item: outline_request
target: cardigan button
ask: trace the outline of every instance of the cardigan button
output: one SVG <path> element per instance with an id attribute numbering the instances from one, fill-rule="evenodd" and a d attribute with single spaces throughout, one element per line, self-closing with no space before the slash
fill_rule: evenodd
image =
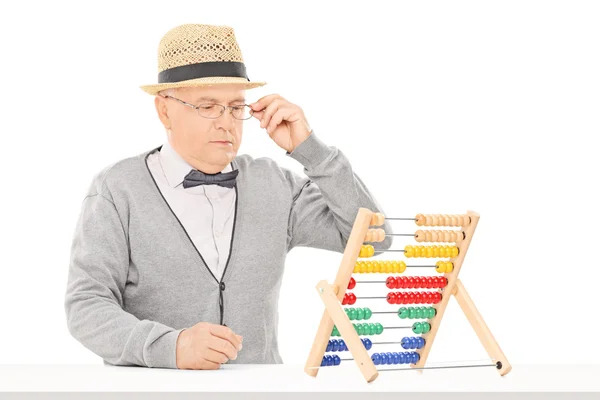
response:
<path id="1" fill-rule="evenodd" d="M 222 282 L 220 284 L 220 290 L 223 291 L 225 290 L 225 284 L 226 283 Z"/>

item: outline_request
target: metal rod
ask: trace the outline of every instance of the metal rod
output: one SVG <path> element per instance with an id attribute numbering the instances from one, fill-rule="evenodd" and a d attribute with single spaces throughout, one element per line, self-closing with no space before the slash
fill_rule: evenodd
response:
<path id="1" fill-rule="evenodd" d="M 386 329 L 412 329 L 412 326 L 400 326 L 396 327 L 383 327 L 384 331 Z"/>
<path id="2" fill-rule="evenodd" d="M 395 311 L 391 311 L 387 312 L 372 312 L 372 314 L 397 314 L 397 312 Z"/>
<path id="3" fill-rule="evenodd" d="M 396 218 L 392 217 L 385 217 L 386 220 L 416 220 L 416 218 L 404 218 L 394 217 Z"/>
<path id="4" fill-rule="evenodd" d="M 378 371 L 393 371 L 412 370 L 416 370 L 439 369 L 443 369 L 460 368 L 483 367 L 496 367 L 497 369 L 497 364 L 483 364 L 479 365 L 468 365 L 446 366 L 437 366 L 427 367 L 415 368 L 417 367 L 411 368 L 400 368 L 382 369 L 378 369 Z"/>
<path id="5" fill-rule="evenodd" d="M 418 235 L 414 234 L 405 234 L 401 233 L 397 234 L 387 234 L 386 232 L 385 236 L 411 236 L 415 237 Z"/>

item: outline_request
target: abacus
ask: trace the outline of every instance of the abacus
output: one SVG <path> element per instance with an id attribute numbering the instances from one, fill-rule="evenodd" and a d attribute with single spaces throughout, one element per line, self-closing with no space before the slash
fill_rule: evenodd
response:
<path id="1" fill-rule="evenodd" d="M 360 208 L 344 251 L 339 269 L 333 285 L 322 279 L 315 287 L 326 307 L 304 369 L 308 375 L 316 377 L 319 368 L 340 365 L 342 361 L 354 360 L 368 383 L 374 381 L 381 371 L 416 370 L 469 367 L 495 367 L 502 377 L 511 370 L 511 366 L 458 277 L 466 254 L 480 217 L 477 213 L 470 211 L 461 215 L 418 214 L 413 218 L 387 218 L 387 220 L 413 220 L 418 227 L 460 227 L 460 230 L 427 230 L 419 229 L 414 233 L 386 234 L 383 229 L 370 227 L 382 226 L 386 218 L 380 213 L 376 213 L 366 208 Z M 455 298 L 491 359 L 491 363 L 476 365 L 427 366 L 426 362 L 451 296 Z M 385 252 L 403 252 L 406 258 L 443 258 L 432 265 L 408 265 L 404 260 L 356 260 L 375 256 L 374 245 L 364 243 L 384 241 L 385 236 L 411 236 L 419 243 L 446 243 L 442 245 L 406 245 L 403 250 L 377 250 L 377 254 Z M 383 285 L 388 289 L 428 289 L 419 291 L 390 291 L 385 296 L 363 297 L 346 292 L 345 288 L 352 290 L 358 285 L 373 283 Z M 438 275 L 420 276 L 389 276 L 384 280 L 355 280 L 352 274 L 403 274 L 409 268 L 428 268 Z M 420 320 L 405 326 L 384 326 L 379 323 L 352 323 L 351 321 L 369 320 L 377 314 L 396 314 L 400 321 L 415 319 Z M 405 336 L 400 341 L 380 342 L 358 336 L 377 335 L 389 329 L 410 329 L 415 336 Z M 401 305 L 397 311 L 373 311 L 370 307 L 344 309 L 341 305 L 352 305 L 363 299 L 369 301 L 385 301 L 389 304 Z M 411 351 L 367 353 L 374 345 L 385 345 L 400 344 L 403 350 Z M 324 352 L 340 352 L 349 351 L 353 358 L 340 358 L 337 354 L 324 356 Z M 392 365 L 405 364 L 411 366 L 379 370 L 375 365 Z M 342 336 L 340 340 L 330 338 Z"/>

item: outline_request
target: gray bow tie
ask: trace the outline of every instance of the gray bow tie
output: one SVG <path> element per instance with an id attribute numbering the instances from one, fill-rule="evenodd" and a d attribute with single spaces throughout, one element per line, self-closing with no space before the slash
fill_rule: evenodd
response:
<path id="1" fill-rule="evenodd" d="M 236 178 L 240 170 L 233 170 L 229 172 L 225 173 L 219 172 L 215 174 L 207 174 L 202 172 L 195 169 L 192 169 L 185 177 L 183 183 L 184 188 L 194 187 L 200 185 L 210 185 L 214 184 L 225 187 L 229 188 L 233 188 L 236 183 Z"/>

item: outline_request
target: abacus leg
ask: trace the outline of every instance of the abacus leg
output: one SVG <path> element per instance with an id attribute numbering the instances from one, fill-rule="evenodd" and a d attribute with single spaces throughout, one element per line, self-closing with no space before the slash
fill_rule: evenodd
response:
<path id="1" fill-rule="evenodd" d="M 479 339 L 490 357 L 496 361 L 501 363 L 501 368 L 499 368 L 499 373 L 503 376 L 507 374 L 512 368 L 488 327 L 481 316 L 467 292 L 461 281 L 457 278 L 454 292 L 454 296 L 468 320 L 475 331 Z"/>
<path id="2" fill-rule="evenodd" d="M 365 347 L 355 329 L 341 305 L 336 295 L 329 284 L 325 280 L 318 282 L 317 289 L 326 308 L 325 314 L 327 317 L 327 321 L 322 321 L 305 369 L 306 372 L 313 376 L 308 368 L 321 364 L 327 341 L 330 336 L 334 323 L 339 331 L 362 374 L 367 382 L 371 382 L 377 378 L 378 372 Z M 323 327 L 329 328 L 327 332 L 322 331 Z M 320 342 L 324 345 L 319 346 Z"/>

